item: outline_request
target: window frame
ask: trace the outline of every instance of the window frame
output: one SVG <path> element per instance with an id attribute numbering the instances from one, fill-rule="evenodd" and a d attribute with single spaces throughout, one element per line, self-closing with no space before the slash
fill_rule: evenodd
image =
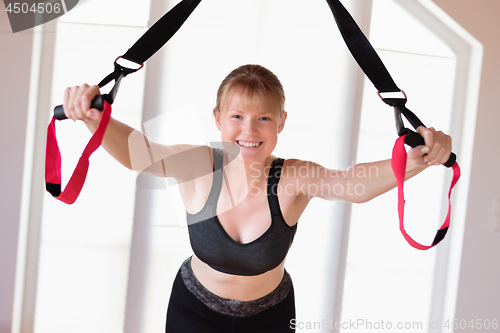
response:
<path id="1" fill-rule="evenodd" d="M 452 318 L 455 311 L 468 193 L 480 76 L 482 60 L 482 45 L 455 22 L 431 1 L 417 0 L 394 0 L 422 23 L 438 35 L 456 53 L 457 63 L 453 102 L 453 120 L 450 126 L 450 133 L 454 138 L 454 150 L 459 158 L 462 169 L 461 186 L 455 190 L 452 200 L 453 209 L 452 224 L 447 241 L 440 245 L 437 254 L 431 315 L 433 319 Z M 25 168 L 23 172 L 23 187 L 22 212 L 20 234 L 20 253 L 18 257 L 16 289 L 16 312 L 13 332 L 33 332 L 40 246 L 41 214 L 44 198 L 43 179 L 45 132 L 51 109 L 50 103 L 52 75 L 54 61 L 55 33 L 57 25 L 53 21 L 35 28 L 30 88 L 30 105 L 28 118 Z M 350 204 L 340 203 L 341 208 L 333 218 L 338 219 L 336 225 L 336 237 L 332 241 L 332 251 L 338 255 L 330 257 L 332 288 L 324 293 L 332 296 L 333 302 L 325 311 L 330 312 L 334 322 L 339 322 L 342 300 L 342 294 L 350 219 Z M 350 145 L 341 154 L 339 162 L 346 165 L 356 157 L 357 142 L 363 85 L 363 75 L 353 67 L 349 71 L 356 74 L 346 88 L 350 93 L 348 100 L 352 102 L 350 112 L 345 113 L 343 136 Z M 372 0 L 352 0 L 346 4 L 361 27 L 369 26 Z M 133 332 L 132 323 L 135 319 L 131 316 L 141 306 L 141 302 L 135 303 L 133 297 L 127 296 L 127 305 L 125 331 Z M 151 0 L 151 13 L 161 13 L 165 5 L 159 0 Z M 138 261 L 142 259 L 140 242 L 138 247 L 132 249 L 131 257 Z M 134 283 L 133 270 L 141 263 L 131 262 L 129 274 L 129 286 Z M 440 332 L 437 328 L 431 332 Z M 145 80 L 150 80 L 149 74 Z"/>

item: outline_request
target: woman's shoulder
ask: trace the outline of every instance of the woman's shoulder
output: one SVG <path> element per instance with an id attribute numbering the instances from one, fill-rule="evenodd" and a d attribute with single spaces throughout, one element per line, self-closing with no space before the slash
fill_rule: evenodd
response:
<path id="1" fill-rule="evenodd" d="M 282 169 L 281 174 L 281 179 L 282 183 L 290 188 L 295 188 L 297 193 L 303 192 L 300 190 L 310 177 L 315 173 L 314 171 L 317 167 L 319 165 L 311 161 L 294 158 L 284 160 Z"/>
<path id="2" fill-rule="evenodd" d="M 212 148 L 205 145 L 179 144 L 177 145 L 162 146 L 162 152 L 158 152 L 152 151 L 153 155 L 156 156 L 155 160 L 164 160 L 165 173 L 167 177 L 172 177 L 182 181 L 193 180 L 203 174 L 212 170 Z M 151 150 L 155 150 L 153 146 Z"/>
<path id="3" fill-rule="evenodd" d="M 286 159 L 283 165 L 282 176 L 285 182 L 292 182 L 296 187 L 298 192 L 303 193 L 304 188 L 312 185 L 317 186 L 323 183 L 339 179 L 339 175 L 337 170 L 329 169 L 316 162 L 293 158 L 295 159 Z"/>

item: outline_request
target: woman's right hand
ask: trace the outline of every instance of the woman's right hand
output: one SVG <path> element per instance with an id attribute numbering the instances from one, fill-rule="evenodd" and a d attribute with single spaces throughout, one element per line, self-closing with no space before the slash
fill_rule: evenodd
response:
<path id="1" fill-rule="evenodd" d="M 77 86 L 70 88 L 66 88 L 64 94 L 63 106 L 66 117 L 73 120 L 77 120 L 90 121 L 99 123 L 102 117 L 102 112 L 96 109 L 90 108 L 92 99 L 100 93 L 98 85 L 90 86 L 86 83 L 81 86 Z"/>

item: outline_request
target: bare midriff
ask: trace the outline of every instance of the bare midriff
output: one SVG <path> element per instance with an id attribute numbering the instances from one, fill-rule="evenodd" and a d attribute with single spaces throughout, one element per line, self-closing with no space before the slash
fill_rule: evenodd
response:
<path id="1" fill-rule="evenodd" d="M 219 272 L 200 260 L 196 255 L 192 255 L 191 264 L 195 277 L 199 280 L 201 284 L 211 292 L 219 297 L 241 301 L 249 301 L 258 299 L 270 293 L 277 288 L 284 276 L 284 261 L 275 268 L 262 274 L 253 276 L 247 276 L 235 275 Z"/>

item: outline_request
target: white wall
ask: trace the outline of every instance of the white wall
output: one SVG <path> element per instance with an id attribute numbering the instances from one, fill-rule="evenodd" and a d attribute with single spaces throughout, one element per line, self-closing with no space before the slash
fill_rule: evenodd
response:
<path id="1" fill-rule="evenodd" d="M 476 131 L 469 198 L 467 211 L 456 313 L 456 319 L 500 319 L 500 289 L 498 285 L 500 281 L 500 231 L 493 232 L 494 206 L 495 199 L 500 199 L 500 178 L 497 173 L 500 169 L 500 148 L 498 144 L 500 140 L 500 117 L 498 97 L 500 85 L 499 80 L 500 72 L 500 22 L 497 17 L 500 12 L 500 0 L 432 0 L 480 42 L 484 48 L 484 57 L 477 115 Z"/>
<path id="2" fill-rule="evenodd" d="M 500 141 L 500 131 L 497 127 L 500 122 L 500 115 L 498 111 L 498 79 L 500 75 L 500 22 L 497 17 L 500 12 L 500 0 L 433 0 L 484 45 L 484 61 L 480 93 L 474 156 L 472 167 L 471 183 L 461 269 L 456 318 L 463 319 L 499 319 L 500 307 L 500 289 L 496 285 L 500 278 L 500 233 L 492 231 L 493 213 L 493 205 L 496 198 L 500 198 L 500 178 L 495 174 L 500 168 L 500 157 L 496 143 Z M 31 29 L 25 33 L 12 34 L 6 13 L 2 8 L 0 12 L 0 97 L 1 103 L 0 140 L 1 164 L 0 183 L 2 187 L 0 200 L 0 333 L 10 332 L 12 323 L 15 264 L 20 213 L 21 191 L 28 102 L 29 75 L 33 34 Z"/>
<path id="3" fill-rule="evenodd" d="M 0 5 L 0 58 L 0 162 L 1 167 L 0 178 L 1 189 L 0 197 L 0 333 L 10 332 L 13 312 L 13 301 L 20 212 L 24 152 L 28 106 L 29 84 L 33 35 L 31 31 L 27 33 L 12 33 L 6 12 Z"/>

